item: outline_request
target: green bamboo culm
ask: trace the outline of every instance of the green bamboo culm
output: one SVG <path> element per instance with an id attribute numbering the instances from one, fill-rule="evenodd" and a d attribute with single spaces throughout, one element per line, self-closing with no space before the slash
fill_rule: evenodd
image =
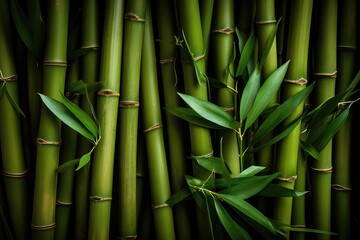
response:
<path id="1" fill-rule="evenodd" d="M 187 1 L 176 1 L 177 10 L 179 21 L 179 29 L 183 34 L 184 40 L 183 47 L 181 54 L 183 74 L 185 93 L 203 100 L 208 100 L 207 84 L 203 74 L 206 74 L 205 69 L 205 57 L 206 53 L 204 47 L 202 33 L 200 12 L 198 1 L 185 0 Z M 189 126 L 190 141 L 191 147 L 191 156 L 204 158 L 213 156 L 213 150 L 210 130 L 190 123 Z M 200 212 L 198 208 L 197 217 L 199 233 L 199 237 L 202 239 L 207 239 L 211 238 L 206 215 Z M 203 179 L 207 179 L 210 173 L 209 171 L 205 171 L 193 163 L 193 174 L 198 178 Z M 196 67 L 201 76 L 197 76 L 194 68 Z M 188 52 L 185 51 L 186 48 Z"/>
<path id="2" fill-rule="evenodd" d="M 333 152 L 333 165 L 334 171 L 332 177 L 332 220 L 333 231 L 336 232 L 339 239 L 352 239 L 354 236 L 354 224 L 352 210 L 351 198 L 352 194 L 351 173 L 353 157 L 351 155 L 351 149 L 353 148 L 352 139 L 353 125 L 352 127 L 353 112 L 351 111 L 347 120 L 334 137 Z M 358 5 L 358 1 L 348 0 L 346 1 L 339 1 L 338 15 L 338 24 L 339 28 L 338 33 L 337 53 L 338 71 L 335 90 L 337 94 L 342 93 L 347 89 L 356 72 L 356 63 L 358 59 L 356 50 L 358 45 L 358 32 L 353 30 L 358 28 L 357 13 Z"/>
<path id="3" fill-rule="evenodd" d="M 285 99 L 300 91 L 306 87 L 308 76 L 308 63 L 309 41 L 312 12 L 312 0 L 302 1 L 304 0 L 291 1 L 289 20 L 289 24 L 295 27 L 289 28 L 287 42 L 286 59 L 291 59 L 289 66 L 283 85 L 282 94 L 281 98 Z M 298 177 L 297 169 L 300 138 L 301 124 L 299 123 L 290 133 L 289 135 L 279 142 L 276 152 L 275 171 L 281 173 L 279 180 L 281 185 L 294 190 L 295 181 Z M 282 197 L 275 200 L 273 207 L 273 218 L 285 224 L 291 224 L 293 201 L 293 197 Z M 302 104 L 286 119 L 284 125 L 296 119 L 302 115 L 304 105 Z"/>
<path id="4" fill-rule="evenodd" d="M 221 107 L 231 115 L 234 116 L 235 111 L 234 107 L 236 99 L 235 98 L 235 82 L 231 75 L 234 71 L 234 65 L 230 64 L 234 55 L 234 34 L 235 30 L 234 25 L 234 14 L 232 10 L 234 7 L 234 0 L 228 0 L 226 1 L 215 1 L 214 7 L 214 11 L 212 35 L 212 48 L 211 59 L 214 59 L 211 69 L 212 69 L 215 79 L 218 80 L 227 86 L 227 88 L 222 88 L 216 89 L 216 92 L 214 101 Z M 218 139 L 222 141 L 220 146 L 220 141 L 217 143 L 221 149 L 224 158 L 232 174 L 236 175 L 240 173 L 240 165 L 237 138 L 236 133 L 232 130 L 218 130 L 217 135 Z"/>
<path id="5" fill-rule="evenodd" d="M 329 1 L 317 1 L 316 6 L 316 34 L 314 46 L 314 58 L 313 77 L 316 82 L 316 86 L 313 93 L 313 102 L 316 107 L 331 97 L 335 95 L 336 78 L 337 70 L 337 0 Z M 312 210 L 311 227 L 327 231 L 331 231 L 331 188 L 332 166 L 332 140 L 330 140 L 326 146 L 319 153 L 319 158 L 315 160 L 310 161 L 310 182 L 311 194 L 310 205 Z M 313 239 L 330 239 L 332 235 L 324 234 L 316 234 Z"/>
<path id="6" fill-rule="evenodd" d="M 90 207 L 89 214 L 88 239 L 108 239 L 110 228 L 110 218 L 112 194 L 113 178 L 113 171 L 115 151 L 115 145 L 120 84 L 123 29 L 124 1 L 118 1 L 107 1 L 105 5 L 105 14 L 102 45 L 100 69 L 100 79 L 103 83 L 102 88 L 97 94 L 97 103 L 96 112 L 101 132 L 101 139 L 94 151 L 92 162 L 92 166 L 94 170 L 91 174 L 90 193 Z"/>
<path id="7" fill-rule="evenodd" d="M 7 0 L 2 0 L 0 3 L 0 35 L 2 36 L 0 40 L 0 126 L 1 160 L 2 172 L 9 214 L 9 224 L 16 239 L 27 239 L 30 232 L 29 224 L 30 220 L 29 192 L 28 167 L 23 148 L 22 136 L 20 118 L 22 117 L 17 109 L 11 102 L 19 103 L 17 75 L 14 57 L 12 53 L 13 49 L 11 37 L 11 20 L 9 4 Z"/>
<path id="8" fill-rule="evenodd" d="M 214 6 L 214 0 L 199 0 L 199 5 L 200 9 L 202 32 L 205 52 L 208 53 L 209 49 L 211 34 L 212 23 Z M 209 54 L 205 54 L 205 60 L 207 63 Z M 207 64 L 205 64 L 206 69 L 207 68 Z"/>
<path id="9" fill-rule="evenodd" d="M 171 0 L 158 0 L 156 3 L 157 28 L 159 43 L 159 59 L 161 75 L 161 85 L 163 89 L 163 105 L 167 108 L 183 106 L 177 92 L 183 92 L 183 86 L 180 80 L 179 71 L 176 71 L 178 66 L 177 61 L 177 48 L 174 36 L 178 35 L 176 26 L 175 11 L 174 6 Z M 171 189 L 173 194 L 186 186 L 184 175 L 188 173 L 190 163 L 186 158 L 186 136 L 185 122 L 172 114 L 166 111 L 165 116 L 168 150 L 168 156 L 171 184 Z M 187 203 L 179 203 L 173 207 L 176 235 L 177 239 L 181 239 L 185 240 L 190 239 L 194 231 L 191 205 Z"/>
<path id="10" fill-rule="evenodd" d="M 59 161 L 59 156 L 61 140 L 61 122 L 42 104 L 40 118 L 39 131 L 37 141 L 37 148 L 36 169 L 34 193 L 32 221 L 33 239 L 53 239 L 55 230 L 55 212 L 56 200 L 57 178 L 57 169 Z M 61 94 L 64 90 L 67 62 L 67 48 L 68 22 L 69 2 L 66 0 L 60 1 L 49 1 L 48 6 L 47 37 L 43 66 L 44 71 L 43 76 L 43 94 L 60 101 L 61 99 Z"/>
<path id="11" fill-rule="evenodd" d="M 147 3 L 143 44 L 141 61 L 141 79 L 140 88 L 143 118 L 142 120 L 145 138 L 151 194 L 151 202 L 153 211 L 155 232 L 156 239 L 162 239 L 166 240 L 175 239 L 175 232 L 172 209 L 165 201 L 171 197 L 170 186 L 170 181 L 168 172 L 167 161 L 163 131 L 163 127 L 161 113 L 157 74 L 157 67 L 152 19 L 152 15 L 150 2 Z"/>
<path id="12" fill-rule="evenodd" d="M 141 58 L 144 28 L 146 5 L 146 0 L 132 1 L 127 2 L 125 14 L 124 39 L 124 48 L 122 76 L 121 91 L 119 106 L 119 132 L 118 141 L 119 154 L 118 158 L 119 164 L 119 197 L 118 234 L 119 238 L 131 238 L 137 236 L 136 203 L 136 180 L 137 142 L 138 128 L 140 77 Z"/>
<path id="13" fill-rule="evenodd" d="M 89 50 L 81 58 L 81 78 L 85 84 L 91 84 L 98 81 L 99 74 L 100 50 L 99 9 L 99 2 L 95 0 L 88 0 L 83 2 L 81 14 L 82 31 L 81 32 L 81 48 Z M 90 173 L 91 165 L 91 161 L 87 165 L 77 171 L 75 181 L 75 210 L 74 208 L 75 214 L 74 218 L 75 220 L 75 239 L 86 239 L 88 226 L 89 202 Z M 92 147 L 91 142 L 79 135 L 77 154 L 80 156 L 89 152 Z M 91 110 L 86 96 L 82 95 L 80 101 L 80 105 L 83 110 L 91 116 Z M 95 92 L 89 92 L 88 95 L 91 105 L 95 106 L 96 102 L 96 96 Z"/>

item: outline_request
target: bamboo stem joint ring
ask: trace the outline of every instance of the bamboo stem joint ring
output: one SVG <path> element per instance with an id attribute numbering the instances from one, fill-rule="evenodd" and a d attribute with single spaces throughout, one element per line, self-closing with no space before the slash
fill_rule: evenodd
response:
<path id="1" fill-rule="evenodd" d="M 41 138 L 37 138 L 36 143 L 40 145 L 61 145 L 61 141 L 49 141 Z"/>
<path id="2" fill-rule="evenodd" d="M 112 90 L 108 89 L 104 89 L 99 91 L 98 90 L 97 95 L 108 97 L 119 97 L 120 95 L 120 94 Z"/>
<path id="3" fill-rule="evenodd" d="M 128 20 L 136 22 L 144 22 L 146 21 L 137 15 L 133 13 L 126 13 L 124 17 L 127 21 Z"/>
<path id="4" fill-rule="evenodd" d="M 2 173 L 4 177 L 17 178 L 22 178 L 26 176 L 28 172 L 28 169 L 25 170 L 25 171 L 18 173 L 10 172 L 6 171 L 2 171 Z"/>
<path id="5" fill-rule="evenodd" d="M 0 82 L 6 82 L 17 81 L 17 75 L 11 75 L 6 77 L 0 76 Z"/>
<path id="6" fill-rule="evenodd" d="M 323 169 L 312 167 L 311 168 L 312 170 L 320 173 L 332 173 L 332 167 Z"/>
<path id="7" fill-rule="evenodd" d="M 162 123 L 157 123 L 153 125 L 147 129 L 146 129 L 143 131 L 144 133 L 149 132 L 156 129 L 161 128 L 163 127 Z"/>
<path id="8" fill-rule="evenodd" d="M 300 78 L 296 80 L 288 79 L 284 79 L 284 82 L 290 83 L 292 84 L 303 85 L 307 84 L 308 80 L 304 78 Z"/>
<path id="9" fill-rule="evenodd" d="M 294 176 L 292 176 L 288 178 L 284 178 L 280 177 L 276 178 L 278 181 L 283 182 L 294 183 L 296 181 L 297 177 L 296 175 Z"/>
<path id="10" fill-rule="evenodd" d="M 235 30 L 235 29 L 231 27 L 225 27 L 227 28 L 220 29 L 216 29 L 211 32 L 216 33 L 226 34 L 228 35 L 236 31 Z"/>
<path id="11" fill-rule="evenodd" d="M 331 186 L 333 190 L 340 191 L 350 191 L 353 189 L 350 187 L 346 187 L 339 184 L 332 184 Z"/>
<path id="12" fill-rule="evenodd" d="M 105 197 L 95 196 L 91 196 L 88 198 L 92 201 L 97 202 L 107 201 L 111 201 L 112 199 L 112 197 Z"/>
<path id="13" fill-rule="evenodd" d="M 31 227 L 33 230 L 42 231 L 53 229 L 55 228 L 56 224 L 57 223 L 50 223 L 52 224 L 44 225 L 37 225 L 31 224 Z"/>
<path id="14" fill-rule="evenodd" d="M 139 107 L 140 103 L 138 101 L 124 100 L 125 101 L 120 101 L 119 103 L 119 107 L 122 108 L 135 108 Z"/>

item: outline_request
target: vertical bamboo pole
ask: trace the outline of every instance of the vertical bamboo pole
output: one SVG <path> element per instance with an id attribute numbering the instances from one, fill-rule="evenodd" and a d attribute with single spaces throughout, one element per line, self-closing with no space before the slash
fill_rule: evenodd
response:
<path id="1" fill-rule="evenodd" d="M 120 238 L 132 238 L 137 235 L 136 206 L 136 160 L 138 128 L 139 100 L 140 71 L 144 26 L 146 6 L 146 0 L 139 1 L 128 1 L 126 6 L 124 34 L 124 51 L 122 75 L 121 92 L 119 106 L 119 140 L 118 144 L 119 150 L 119 154 L 118 158 L 119 164 L 119 199 L 118 234 Z"/>
<path id="2" fill-rule="evenodd" d="M 319 0 L 316 6 L 316 30 L 314 50 L 314 58 L 313 77 L 316 82 L 316 87 L 314 88 L 313 101 L 316 107 L 334 95 L 335 91 L 337 67 L 337 0 L 325 1 Z M 324 149 L 320 151 L 319 159 L 310 161 L 310 174 L 311 198 L 310 202 L 312 211 L 311 227 L 327 231 L 331 231 L 331 186 L 332 164 L 332 139 Z M 321 234 L 316 234 L 313 239 L 330 239 L 331 235 Z"/>
<path id="3" fill-rule="evenodd" d="M 124 1 L 108 0 L 105 5 L 105 13 L 102 50 L 101 55 L 100 78 L 103 83 L 102 89 L 97 94 L 97 105 L 96 112 L 100 127 L 101 133 L 101 140 L 94 151 L 92 166 L 94 170 L 91 175 L 90 194 L 90 207 L 89 216 L 88 239 L 109 239 L 110 218 L 113 178 L 113 168 L 114 162 L 116 133 L 121 71 L 122 42 L 123 36 L 123 27 Z"/>
<path id="4" fill-rule="evenodd" d="M 10 97 L 17 105 L 19 103 L 17 75 L 11 38 L 12 34 L 10 29 L 11 23 L 10 9 L 7 0 L 2 0 L 0 3 L 0 35 L 2 36 L 0 40 L 0 89 L 4 91 L 0 99 L 0 135 L 2 176 L 4 180 L 4 184 L 6 191 L 6 196 L 9 212 L 10 219 L 9 223 L 16 239 L 26 239 L 30 233 L 29 222 L 30 211 L 29 200 L 29 194 L 28 190 L 30 185 L 27 176 L 28 168 L 24 153 L 20 119 L 20 115 L 16 108 L 11 104 Z"/>

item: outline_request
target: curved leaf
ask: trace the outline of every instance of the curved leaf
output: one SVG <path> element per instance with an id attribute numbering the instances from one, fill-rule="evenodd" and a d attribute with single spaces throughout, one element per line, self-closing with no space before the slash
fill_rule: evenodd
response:
<path id="1" fill-rule="evenodd" d="M 212 172 L 214 172 L 220 174 L 229 173 L 226 167 L 225 162 L 223 158 L 215 157 L 209 157 L 207 158 L 194 158 L 200 166 Z"/>
<path id="2" fill-rule="evenodd" d="M 246 42 L 244 47 L 242 49 L 241 45 L 242 39 L 243 38 L 237 28 L 237 34 L 239 41 L 239 49 L 241 49 L 241 53 L 238 66 L 237 65 L 236 73 L 235 77 L 240 77 L 244 72 L 253 54 L 255 47 L 256 43 L 256 39 L 254 31 L 252 30 L 250 35 Z"/>
<path id="3" fill-rule="evenodd" d="M 257 194 L 258 196 L 273 197 L 297 197 L 305 195 L 308 192 L 306 191 L 298 191 L 287 188 L 282 186 L 278 184 L 269 184 L 262 190 Z"/>
<path id="4" fill-rule="evenodd" d="M 264 83 L 261 87 L 257 93 L 255 98 L 254 103 L 247 117 L 244 130 L 246 131 L 257 119 L 264 110 L 269 104 L 271 100 L 277 93 L 280 87 L 285 75 L 288 68 L 289 62 L 288 60 L 286 63 L 285 63 L 273 72 Z"/>
<path id="5" fill-rule="evenodd" d="M 315 147 L 311 144 L 305 141 L 302 141 L 301 139 L 300 144 L 301 148 L 308 154 L 313 158 L 316 159 L 318 159 L 320 154 L 319 153 Z"/>
<path id="6" fill-rule="evenodd" d="M 63 172 L 69 168 L 74 166 L 79 163 L 79 160 L 81 159 L 75 159 L 73 160 L 72 160 L 65 162 L 58 167 L 57 170 L 58 173 L 62 173 Z"/>
<path id="7" fill-rule="evenodd" d="M 76 168 L 76 172 L 77 171 L 86 165 L 90 161 L 91 157 L 91 152 L 89 152 L 85 154 L 80 158 L 78 167 Z"/>

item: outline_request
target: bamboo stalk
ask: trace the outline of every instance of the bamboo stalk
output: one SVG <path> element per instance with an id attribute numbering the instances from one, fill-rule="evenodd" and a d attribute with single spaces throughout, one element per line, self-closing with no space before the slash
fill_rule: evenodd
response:
<path id="1" fill-rule="evenodd" d="M 123 27 L 124 1 L 107 1 L 105 7 L 105 13 L 102 50 L 101 54 L 100 77 L 103 83 L 102 89 L 97 94 L 97 105 L 96 112 L 101 132 L 101 140 L 94 151 L 92 165 L 94 170 L 91 175 L 90 194 L 90 207 L 89 216 L 88 239 L 109 239 L 110 218 L 113 178 L 113 168 L 114 162 L 116 133 L 121 71 L 122 42 L 123 36 Z"/>
<path id="2" fill-rule="evenodd" d="M 318 1 L 316 7 L 316 18 L 316 38 L 314 48 L 314 61 L 313 76 L 316 83 L 314 90 L 313 101 L 315 106 L 317 106 L 334 95 L 335 93 L 337 63 L 336 59 L 337 39 L 337 0 L 330 1 Z M 311 198 L 310 203 L 312 211 L 311 227 L 327 231 L 331 231 L 331 187 L 332 165 L 332 139 L 319 154 L 319 158 L 310 162 L 310 174 Z M 330 239 L 331 235 L 321 234 L 317 234 L 313 239 Z"/>
<path id="3" fill-rule="evenodd" d="M 211 32 L 213 9 L 214 4 L 214 0 L 201 0 L 199 1 L 201 20 L 202 32 L 204 44 L 204 48 L 206 53 L 205 57 L 205 61 L 208 62 L 208 55 L 210 42 Z"/>
<path id="4" fill-rule="evenodd" d="M 282 99 L 286 99 L 296 93 L 302 90 L 306 86 L 308 73 L 307 71 L 310 28 L 312 12 L 312 0 L 306 1 L 292 1 L 290 6 L 289 23 L 293 27 L 289 28 L 288 37 L 286 57 L 287 59 L 291 59 L 287 73 L 283 85 Z M 279 177 L 280 183 L 282 186 L 294 189 L 295 181 L 297 177 L 297 167 L 299 146 L 301 126 L 300 122 L 292 131 L 289 135 L 279 142 L 277 148 L 275 164 L 275 171 L 281 173 Z M 281 198 L 277 198 L 273 206 L 273 218 L 285 224 L 290 224 L 293 204 L 293 198 L 289 197 L 285 197 Z M 303 109 L 303 105 L 301 105 L 285 120 L 285 124 L 301 116 Z"/>
<path id="5" fill-rule="evenodd" d="M 100 49 L 99 10 L 99 2 L 94 0 L 88 0 L 83 2 L 81 20 L 82 18 L 81 48 L 91 50 L 81 58 L 81 79 L 86 83 L 93 83 L 98 81 L 99 72 L 100 54 L 99 47 Z M 89 208 L 89 196 L 91 161 L 87 165 L 76 172 L 75 189 L 75 224 L 75 239 L 85 239 L 87 235 Z M 78 156 L 81 156 L 86 153 L 89 152 L 92 147 L 90 142 L 86 139 L 80 136 L 78 142 Z M 80 105 L 82 109 L 90 115 L 91 115 L 91 110 L 88 102 L 84 95 L 80 100 Z M 96 102 L 96 95 L 93 91 L 88 93 L 89 99 L 92 105 L 95 106 Z"/>
<path id="6" fill-rule="evenodd" d="M 160 102 L 158 86 L 156 61 L 152 17 L 151 6 L 148 1 L 146 12 L 145 24 L 141 63 L 141 94 L 143 118 L 142 120 L 143 124 L 145 138 L 151 194 L 152 212 L 153 210 L 155 233 L 156 239 L 175 239 L 175 233 L 172 209 L 166 204 L 166 200 L 170 198 L 170 181 L 168 173 L 167 161 L 163 133 L 163 128 L 160 107 Z"/>
<path id="7" fill-rule="evenodd" d="M 162 90 L 165 107 L 172 107 L 181 106 L 182 104 L 177 93 L 183 91 L 183 86 L 180 81 L 180 73 L 175 69 L 178 65 L 176 61 L 177 57 L 177 47 L 174 42 L 174 38 L 177 34 L 176 29 L 176 20 L 173 16 L 175 15 L 175 10 L 172 1 L 166 0 L 159 0 L 156 5 L 157 27 L 159 41 L 159 52 Z M 190 165 L 186 158 L 186 131 L 184 121 L 166 111 L 165 114 L 165 124 L 167 136 L 168 154 L 172 194 L 185 187 L 185 174 L 187 174 Z M 179 203 L 173 207 L 176 237 L 185 240 L 190 239 L 194 231 L 193 227 L 191 214 L 192 210 L 188 204 L 184 203 Z"/>
<path id="8" fill-rule="evenodd" d="M 61 122 L 43 105 L 42 105 L 37 143 L 37 149 L 36 170 L 34 194 L 32 222 L 33 236 L 34 239 L 54 239 L 55 221 L 56 189 L 57 179 L 57 175 L 56 170 L 58 166 L 61 140 Z M 48 3 L 48 31 L 44 59 L 44 77 L 43 94 L 58 100 L 62 99 L 60 94 L 64 92 L 66 70 L 68 19 L 69 4 L 67 0 L 61 1 L 52 1 Z"/>
<path id="9" fill-rule="evenodd" d="M 19 103 L 17 75 L 13 51 L 10 26 L 11 16 L 9 15 L 10 9 L 7 1 L 0 1 L 0 32 L 1 36 L 0 43 L 0 82 L 2 90 L 6 89 L 0 100 L 0 124 L 1 166 L 3 182 L 4 184 L 9 216 L 9 224 L 16 239 L 26 239 L 30 232 L 29 224 L 30 220 L 29 191 L 28 168 L 24 153 L 20 119 L 20 115 L 18 111 L 11 103 L 10 98 L 17 104 Z"/>
<path id="10" fill-rule="evenodd" d="M 333 165 L 334 171 L 332 177 L 332 223 L 333 229 L 338 235 L 339 239 L 352 239 L 354 235 L 353 226 L 353 213 L 351 195 L 352 197 L 351 171 L 353 158 L 351 155 L 351 149 L 353 148 L 352 139 L 353 125 L 352 127 L 353 112 L 351 111 L 348 118 L 342 127 L 334 137 Z M 338 35 L 337 57 L 338 67 L 338 72 L 335 93 L 343 93 L 349 85 L 356 72 L 356 62 L 358 58 L 356 49 L 358 44 L 358 32 L 353 30 L 358 28 L 357 15 L 358 1 L 339 1 L 338 15 L 339 13 L 338 24 L 339 28 Z"/>
<path id="11" fill-rule="evenodd" d="M 119 164 L 119 195 L 118 236 L 121 238 L 131 238 L 137 236 L 136 205 L 136 160 L 137 140 L 139 105 L 139 93 L 140 75 L 141 57 L 144 27 L 146 4 L 146 0 L 140 1 L 131 1 L 127 3 L 125 16 L 124 51 L 123 64 L 120 101 L 119 106 L 119 154 L 118 158 Z"/>

